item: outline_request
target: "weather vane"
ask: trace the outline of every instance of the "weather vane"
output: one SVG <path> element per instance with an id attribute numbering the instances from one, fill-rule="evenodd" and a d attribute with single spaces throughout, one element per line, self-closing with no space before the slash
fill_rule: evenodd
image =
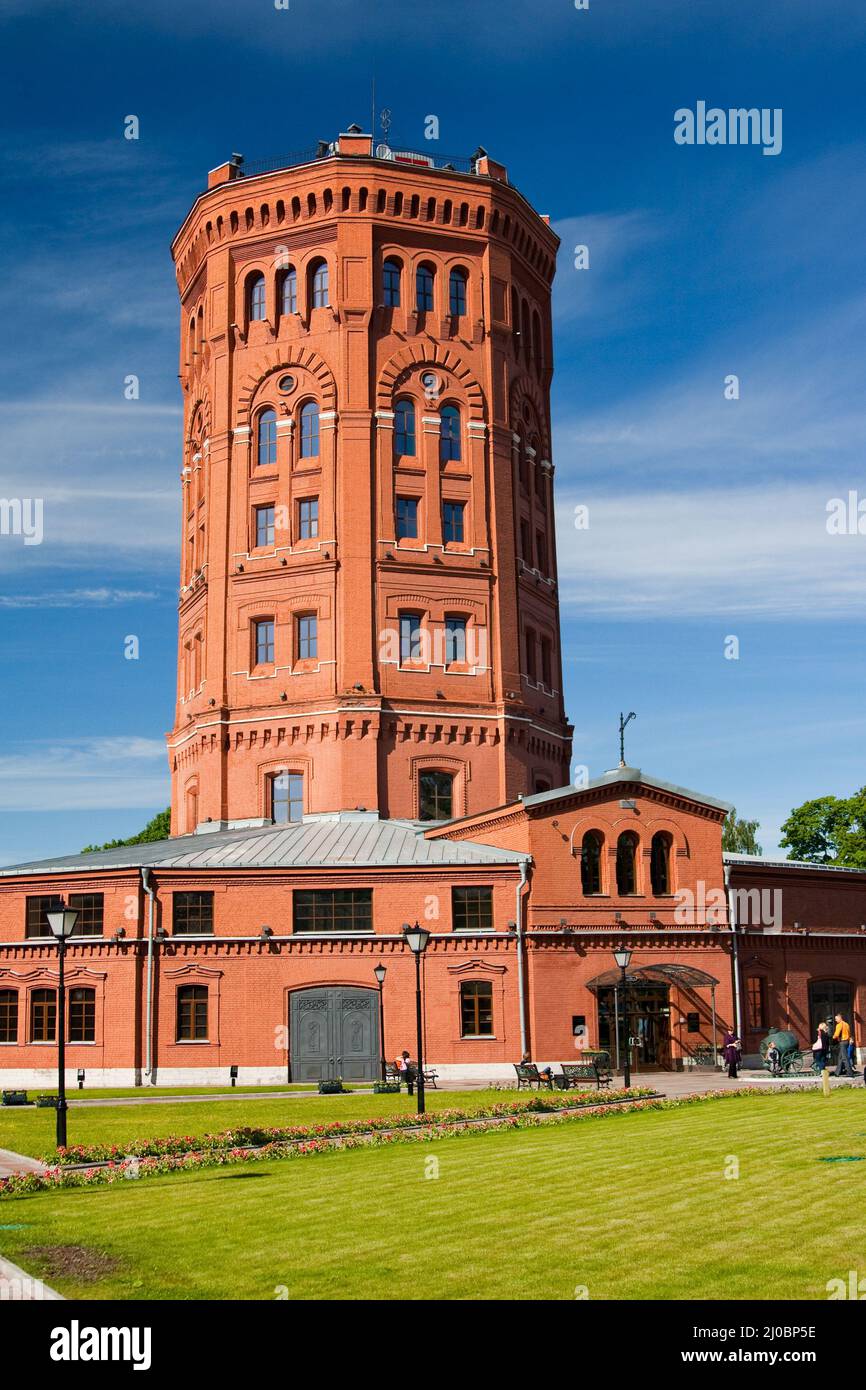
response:
<path id="1" fill-rule="evenodd" d="M 630 712 L 625 718 L 621 711 L 619 723 L 620 751 L 620 766 L 625 767 L 624 744 L 624 737 L 625 729 L 629 722 L 636 717 L 636 712 Z"/>

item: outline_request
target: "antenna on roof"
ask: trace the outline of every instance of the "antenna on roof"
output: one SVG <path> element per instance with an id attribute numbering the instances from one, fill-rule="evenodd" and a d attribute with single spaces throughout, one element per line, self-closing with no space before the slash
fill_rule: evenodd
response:
<path id="1" fill-rule="evenodd" d="M 625 718 L 621 711 L 620 715 L 619 726 L 620 750 L 620 760 L 619 767 L 626 767 L 624 753 L 624 737 L 625 729 L 630 721 L 636 718 L 636 712 L 630 712 Z"/>

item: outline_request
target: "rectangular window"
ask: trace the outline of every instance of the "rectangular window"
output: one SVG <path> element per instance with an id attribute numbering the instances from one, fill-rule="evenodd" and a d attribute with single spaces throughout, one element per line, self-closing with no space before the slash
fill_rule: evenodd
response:
<path id="1" fill-rule="evenodd" d="M 293 897 L 293 923 L 295 932 L 372 932 L 372 889 L 345 889 L 340 890 L 295 890 Z"/>
<path id="2" fill-rule="evenodd" d="M 91 988 L 77 988 L 71 990 L 69 995 L 68 1038 L 70 1043 L 86 1043 L 95 1042 L 96 997 L 95 990 Z"/>
<path id="3" fill-rule="evenodd" d="M 65 904 L 62 899 L 56 896 L 47 895 L 26 897 L 25 924 L 25 934 L 26 938 L 52 936 L 51 930 L 47 918 L 48 911 L 63 908 Z"/>
<path id="4" fill-rule="evenodd" d="M 404 497 L 397 497 L 396 502 L 396 531 L 397 539 L 416 539 L 418 535 L 418 502 L 416 498 Z"/>
<path id="5" fill-rule="evenodd" d="M 452 887 L 452 918 L 454 930 L 484 931 L 493 930 L 493 889 L 488 886 Z"/>
<path id="6" fill-rule="evenodd" d="M 261 620 L 254 623 L 255 659 L 255 665 L 272 664 L 275 659 L 274 620 Z"/>
<path id="7" fill-rule="evenodd" d="M 403 664 L 422 660 L 422 632 L 421 619 L 417 614 L 403 613 L 400 617 L 400 660 Z"/>
<path id="8" fill-rule="evenodd" d="M 461 1037 L 488 1037 L 493 1035 L 493 1016 L 492 983 L 488 981 L 462 981 L 460 987 L 461 1027 Z"/>
<path id="9" fill-rule="evenodd" d="M 35 1043 L 56 1041 L 56 991 L 41 989 L 32 991 L 30 1002 L 30 1040 Z"/>
<path id="10" fill-rule="evenodd" d="M 177 990 L 177 1020 L 176 1037 L 177 1041 L 206 1041 L 208 1037 L 208 990 L 206 986 L 183 986 Z"/>
<path id="11" fill-rule="evenodd" d="M 255 512 L 256 536 L 255 541 L 256 547 L 274 546 L 275 542 L 275 507 L 270 505 L 256 507 Z"/>
<path id="12" fill-rule="evenodd" d="M 296 617 L 296 632 L 297 660 L 316 659 L 318 654 L 317 643 L 317 616 L 313 614 L 304 614 Z"/>
<path id="13" fill-rule="evenodd" d="M 526 666 L 526 673 L 530 681 L 535 683 L 537 678 L 536 671 L 536 639 L 534 631 L 528 627 L 525 632 Z"/>
<path id="14" fill-rule="evenodd" d="M 445 502 L 443 508 L 443 538 L 446 544 L 451 543 L 460 544 L 464 543 L 464 519 L 465 505 L 461 502 Z"/>
<path id="15" fill-rule="evenodd" d="M 542 574 L 546 574 L 547 570 L 547 551 L 545 538 L 543 532 L 537 530 L 536 537 L 536 547 L 537 567 Z"/>
<path id="16" fill-rule="evenodd" d="M 530 530 L 528 521 L 524 519 L 520 523 L 521 557 L 527 565 L 532 565 L 532 558 L 530 538 Z"/>
<path id="17" fill-rule="evenodd" d="M 541 665 L 541 680 L 546 689 L 552 690 L 552 652 L 550 639 L 546 637 L 542 637 L 540 643 Z"/>
<path id="18" fill-rule="evenodd" d="M 766 1027 L 766 981 L 764 977 L 758 976 L 751 976 L 747 978 L 746 985 L 748 1016 L 749 1027 L 751 1031 L 760 1031 Z"/>
<path id="19" fill-rule="evenodd" d="M 77 910 L 79 914 L 73 936 L 102 936 L 104 925 L 104 896 L 101 892 L 87 894 L 69 894 L 68 904 L 70 908 Z"/>
<path id="20" fill-rule="evenodd" d="M 18 994 L 17 990 L 3 989 L 0 993 L 0 1043 L 16 1043 L 18 1036 Z"/>
<path id="21" fill-rule="evenodd" d="M 466 648 L 467 620 L 462 617 L 447 617 L 445 624 L 445 663 L 447 667 L 453 664 L 466 662 Z"/>
<path id="22" fill-rule="evenodd" d="M 282 824 L 303 821 L 303 774 L 286 772 L 273 775 L 270 779 L 270 816 L 275 823 Z"/>
<path id="23" fill-rule="evenodd" d="M 174 935 L 213 935 L 213 893 L 208 891 L 196 892 L 174 892 L 172 896 L 172 931 Z"/>
<path id="24" fill-rule="evenodd" d="M 319 508 L 318 497 L 311 497 L 300 500 L 298 504 L 298 538 L 302 540 L 317 538 L 319 533 Z"/>

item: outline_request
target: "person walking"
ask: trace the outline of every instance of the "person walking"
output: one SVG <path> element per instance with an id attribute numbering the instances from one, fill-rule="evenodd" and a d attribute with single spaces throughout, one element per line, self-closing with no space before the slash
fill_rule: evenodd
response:
<path id="1" fill-rule="evenodd" d="M 730 1031 L 725 1034 L 723 1044 L 723 1054 L 730 1079 L 738 1079 L 738 1068 L 741 1058 L 739 1039 Z"/>
<path id="2" fill-rule="evenodd" d="M 820 1022 L 817 1026 L 816 1037 L 812 1045 L 814 1070 L 820 1074 L 829 1064 L 830 1041 L 828 1029 L 824 1022 Z"/>
<path id="3" fill-rule="evenodd" d="M 833 1035 L 833 1041 L 838 1044 L 837 1056 L 836 1077 L 847 1076 L 853 1079 L 854 1074 L 849 1056 L 849 1044 L 851 1040 L 851 1031 L 847 1022 L 839 1012 L 835 1016 L 836 1026 Z"/>

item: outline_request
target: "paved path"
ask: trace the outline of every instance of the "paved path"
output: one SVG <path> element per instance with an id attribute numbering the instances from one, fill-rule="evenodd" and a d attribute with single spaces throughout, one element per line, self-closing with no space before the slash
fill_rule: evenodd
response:
<path id="1" fill-rule="evenodd" d="M 30 1173 L 36 1173 L 40 1174 L 48 1171 L 47 1165 L 36 1159 L 4 1149 L 0 1149 L 0 1177 L 5 1177 L 13 1174 Z"/>

